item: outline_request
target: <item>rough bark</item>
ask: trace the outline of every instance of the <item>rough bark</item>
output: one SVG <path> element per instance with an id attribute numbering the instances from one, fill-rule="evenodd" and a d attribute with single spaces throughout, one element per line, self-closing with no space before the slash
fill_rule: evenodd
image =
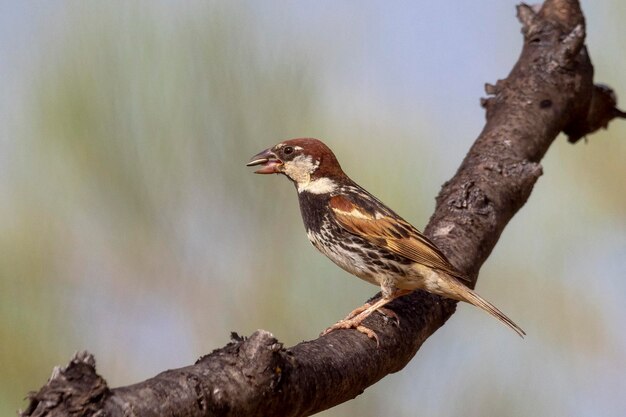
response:
<path id="1" fill-rule="evenodd" d="M 294 416 L 310 415 L 354 398 L 386 375 L 401 370 L 415 354 L 425 340 L 453 314 L 456 303 L 418 291 L 391 304 L 403 324 L 399 327 L 375 313 L 366 323 L 380 336 L 380 347 L 357 331 L 339 331 L 286 349 L 267 331 L 259 330 L 246 339 L 234 335 L 232 343 L 201 358 L 194 365 L 164 372 L 148 380 L 131 386 L 109 389 L 104 379 L 96 374 L 94 357 L 86 353 L 76 355 L 67 367 L 55 369 L 51 378 L 37 393 L 31 393 L 29 407 L 21 414 L 25 416 Z M 457 267 L 475 279 L 481 266 L 491 252 L 505 226 L 526 201 L 542 171 L 539 162 L 560 131 L 565 132 L 572 143 L 602 127 L 614 118 L 626 115 L 617 109 L 615 95 L 608 87 L 593 84 L 593 69 L 585 45 L 585 24 L 578 0 L 548 0 L 541 6 L 518 5 L 518 17 L 522 24 L 524 44 L 520 57 L 507 78 L 485 87 L 489 98 L 481 101 L 486 110 L 486 125 L 453 178 L 444 185 L 437 199 L 436 209 L 425 231 L 440 247 Z"/>

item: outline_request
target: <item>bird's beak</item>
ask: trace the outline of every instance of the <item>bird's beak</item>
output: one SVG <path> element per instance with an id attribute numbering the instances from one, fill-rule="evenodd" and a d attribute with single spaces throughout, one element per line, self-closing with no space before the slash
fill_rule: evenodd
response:
<path id="1" fill-rule="evenodd" d="M 264 174 L 281 173 L 280 168 L 282 167 L 283 163 L 270 149 L 266 149 L 251 158 L 247 165 L 248 166 L 252 166 L 263 165 L 260 169 L 256 170 L 255 173 L 260 174 Z"/>

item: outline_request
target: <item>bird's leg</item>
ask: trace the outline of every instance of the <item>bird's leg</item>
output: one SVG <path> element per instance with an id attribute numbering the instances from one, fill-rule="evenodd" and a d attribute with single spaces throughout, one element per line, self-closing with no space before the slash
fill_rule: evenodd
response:
<path id="1" fill-rule="evenodd" d="M 368 302 L 363 305 L 358 307 L 348 314 L 343 320 L 348 320 L 353 318 L 357 316 L 364 311 L 373 305 Z M 377 311 L 385 316 L 390 317 L 396 320 L 399 325 L 399 318 L 396 313 L 389 309 L 385 307 L 379 307 Z"/>
<path id="2" fill-rule="evenodd" d="M 374 303 L 373 304 L 367 303 L 351 312 L 347 317 L 328 328 L 320 335 L 323 336 L 335 330 L 342 329 L 348 329 L 353 328 L 373 339 L 379 344 L 378 337 L 374 331 L 360 324 L 374 312 L 378 310 L 385 315 L 395 318 L 399 324 L 399 319 L 395 312 L 385 308 L 384 306 L 395 299 L 411 292 L 410 290 L 401 290 L 395 289 L 387 294 L 385 290 L 383 293 L 383 297 Z"/>
<path id="3" fill-rule="evenodd" d="M 367 309 L 371 307 L 371 304 L 368 302 L 358 307 L 349 313 L 343 320 L 344 321 L 349 320 L 355 317 Z"/>
<path id="4" fill-rule="evenodd" d="M 399 290 L 394 287 L 389 288 L 387 287 L 383 287 L 382 298 L 390 298 L 391 300 L 407 294 L 411 292 L 411 290 Z M 343 320 L 343 321 L 351 319 L 355 317 L 372 306 L 373 305 L 368 302 L 358 307 L 348 314 Z M 399 325 L 400 320 L 396 313 L 389 309 L 385 307 L 378 307 L 378 312 L 388 317 L 394 318 Z"/>
<path id="5" fill-rule="evenodd" d="M 388 299 L 390 301 L 412 292 L 412 290 L 401 290 L 397 288 L 393 279 L 389 278 L 390 279 L 383 279 L 381 282 L 381 289 L 382 299 Z M 385 316 L 390 318 L 395 319 L 397 325 L 400 326 L 400 320 L 397 314 L 393 311 L 387 308 L 383 307 L 386 303 L 376 309 Z"/>

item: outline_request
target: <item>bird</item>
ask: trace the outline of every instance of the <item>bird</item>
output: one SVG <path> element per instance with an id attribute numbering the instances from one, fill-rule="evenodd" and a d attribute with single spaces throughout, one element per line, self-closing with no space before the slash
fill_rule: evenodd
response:
<path id="1" fill-rule="evenodd" d="M 497 308 L 464 284 L 471 281 L 454 266 L 437 246 L 422 233 L 345 174 L 332 150 L 320 140 L 312 138 L 297 138 L 284 141 L 253 156 L 246 166 L 258 166 L 256 174 L 282 174 L 292 181 L 297 191 L 300 209 L 307 236 L 314 247 L 345 271 L 372 284 L 380 286 L 382 296 L 375 302 L 368 302 L 352 311 L 348 316 L 325 330 L 322 336 L 339 329 L 355 329 L 379 343 L 378 335 L 371 329 L 363 325 L 363 321 L 375 311 L 399 320 L 396 314 L 385 306 L 393 300 L 417 290 L 421 290 L 454 300 L 466 302 L 482 309 L 513 329 L 522 338 L 526 332 Z"/>

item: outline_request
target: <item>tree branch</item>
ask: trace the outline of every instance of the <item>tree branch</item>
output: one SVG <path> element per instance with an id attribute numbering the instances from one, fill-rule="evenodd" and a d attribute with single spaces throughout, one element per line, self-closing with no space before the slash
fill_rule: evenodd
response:
<path id="1" fill-rule="evenodd" d="M 366 324 L 380 336 L 380 347 L 356 331 L 339 331 L 286 349 L 267 331 L 259 330 L 246 339 L 233 335 L 233 342 L 199 359 L 195 365 L 165 372 L 135 385 L 113 389 L 95 372 L 94 358 L 86 353 L 76 355 L 66 368 L 56 368 L 47 384 L 29 396 L 31 402 L 22 416 L 76 416 L 80 415 L 121 416 L 306 416 L 348 401 L 385 376 L 403 368 L 422 345 L 454 312 L 456 303 L 419 291 L 390 304 L 403 323 L 399 328 L 378 315 L 371 316 Z M 486 111 L 486 125 L 453 178 L 444 185 L 437 199 L 436 209 L 425 231 L 459 269 L 475 279 L 506 225 L 527 200 L 542 170 L 539 162 L 559 132 L 565 132 L 572 143 L 626 114 L 617 109 L 615 95 L 608 87 L 592 85 L 593 69 L 584 44 L 585 24 L 578 0 L 547 0 L 542 7 L 518 5 L 518 17 L 522 24 L 524 44 L 520 58 L 507 78 L 485 86 L 488 97 L 481 102 Z"/>

